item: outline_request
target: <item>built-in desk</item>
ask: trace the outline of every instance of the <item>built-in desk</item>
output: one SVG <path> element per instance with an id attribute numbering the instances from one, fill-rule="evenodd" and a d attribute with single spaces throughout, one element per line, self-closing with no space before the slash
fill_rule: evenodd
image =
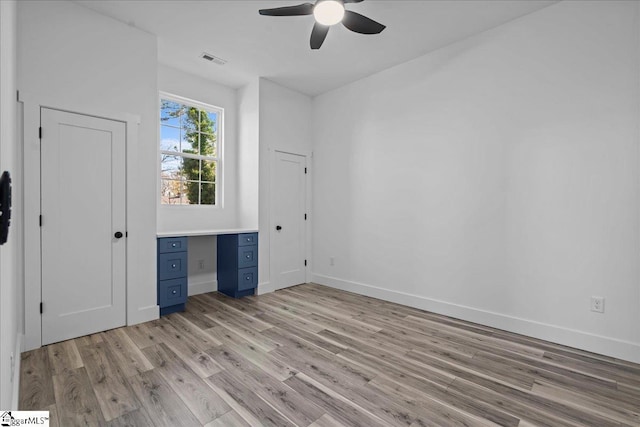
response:
<path id="1" fill-rule="evenodd" d="M 254 294 L 258 281 L 258 235 L 257 230 L 247 229 L 230 229 L 228 230 L 204 230 L 176 233 L 157 233 L 158 274 L 157 299 L 161 316 L 179 311 L 184 311 L 188 293 L 187 261 L 188 257 L 187 241 L 188 237 L 217 235 L 217 269 L 218 291 L 235 298 Z"/>

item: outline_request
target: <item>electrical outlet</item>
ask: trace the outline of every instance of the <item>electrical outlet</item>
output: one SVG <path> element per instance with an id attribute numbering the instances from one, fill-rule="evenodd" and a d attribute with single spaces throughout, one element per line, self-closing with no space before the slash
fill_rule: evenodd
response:
<path id="1" fill-rule="evenodd" d="M 329 264 L 330 266 L 334 266 L 335 262 L 335 258 L 334 257 L 330 257 L 329 260 Z"/>
<path id="2" fill-rule="evenodd" d="M 605 301 L 604 297 L 592 296 L 591 299 L 591 311 L 600 313 L 604 313 L 604 305 Z"/>
<path id="3" fill-rule="evenodd" d="M 198 260 L 198 268 L 199 270 L 203 270 L 205 267 L 205 265 L 204 260 L 200 259 L 202 260 Z"/>

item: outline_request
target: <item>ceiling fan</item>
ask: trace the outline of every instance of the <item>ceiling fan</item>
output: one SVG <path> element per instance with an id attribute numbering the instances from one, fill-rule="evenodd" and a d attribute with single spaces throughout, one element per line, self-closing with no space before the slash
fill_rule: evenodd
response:
<path id="1" fill-rule="evenodd" d="M 310 42 L 311 49 L 319 49 L 323 43 L 328 33 L 330 27 L 341 22 L 348 29 L 354 32 L 365 34 L 378 34 L 384 30 L 386 26 L 355 12 L 351 11 L 345 9 L 345 4 L 362 2 L 364 0 L 317 0 L 314 4 L 310 3 L 306 3 L 294 6 L 289 6 L 259 10 L 260 15 L 275 16 L 292 16 L 313 15 L 316 21 L 312 30 Z"/>

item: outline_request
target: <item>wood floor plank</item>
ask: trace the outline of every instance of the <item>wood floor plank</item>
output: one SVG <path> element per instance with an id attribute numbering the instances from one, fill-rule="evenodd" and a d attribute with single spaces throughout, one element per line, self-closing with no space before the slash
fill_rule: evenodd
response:
<path id="1" fill-rule="evenodd" d="M 139 408 L 134 396 L 116 360 L 109 347 L 104 343 L 99 343 L 94 345 L 80 346 L 80 353 L 90 381 L 103 414 L 104 420 L 109 421 L 122 416 Z"/>
<path id="2" fill-rule="evenodd" d="M 68 340 L 66 341 L 52 344 L 47 347 L 51 367 L 53 375 L 60 375 L 69 370 L 74 370 L 83 366 L 83 363 L 74 340 Z"/>
<path id="3" fill-rule="evenodd" d="M 293 366 L 296 370 L 304 372 L 311 376 L 318 376 L 329 382 L 336 383 L 340 381 L 345 381 L 357 384 L 363 384 L 367 382 L 378 374 L 374 370 L 355 364 L 351 363 L 347 360 L 333 357 L 326 354 L 318 347 L 308 344 L 302 340 L 295 338 L 290 338 L 294 344 L 272 351 L 272 355 L 286 365 Z"/>
<path id="4" fill-rule="evenodd" d="M 161 343 L 162 341 L 161 337 L 157 334 L 155 329 L 152 326 L 151 322 L 148 322 L 140 324 L 131 326 L 124 329 L 125 332 L 137 346 L 141 349 L 157 344 Z"/>
<path id="5" fill-rule="evenodd" d="M 248 412 L 252 414 L 262 425 L 272 427 L 295 427 L 295 424 L 261 398 L 253 391 L 246 387 L 234 377 L 225 371 L 223 371 L 213 376 L 208 378 L 208 381 L 215 384 L 220 387 Z"/>
<path id="6" fill-rule="evenodd" d="M 132 376 L 152 369 L 153 367 L 149 361 L 145 357 L 129 336 L 124 332 L 124 328 L 120 328 L 101 333 L 102 337 L 111 349 L 114 356 L 118 361 L 120 367 L 126 377 Z"/>
<path id="7" fill-rule="evenodd" d="M 52 376 L 53 370 L 51 369 L 47 346 L 21 354 L 21 361 L 20 383 L 19 404 L 19 409 L 24 410 L 39 410 L 55 404 Z"/>
<path id="8" fill-rule="evenodd" d="M 196 417 L 201 424 L 205 424 L 219 417 L 231 409 L 219 396 L 208 387 L 207 383 L 194 373 L 182 359 L 172 352 L 170 348 L 164 344 L 159 344 L 142 350 L 148 358 L 154 365 L 155 371 L 159 372 L 176 394 Z"/>
<path id="9" fill-rule="evenodd" d="M 205 378 L 215 374 L 221 371 L 222 369 L 218 363 L 206 352 L 199 352 L 185 359 L 183 359 L 188 366 L 198 375 L 202 378 Z"/>
<path id="10" fill-rule="evenodd" d="M 265 320 L 269 323 L 269 317 L 273 317 L 287 323 L 293 323 L 299 328 L 311 333 L 316 333 L 325 329 L 324 325 L 313 322 L 308 319 L 309 312 L 301 312 L 298 310 L 292 309 L 285 305 L 278 305 L 278 302 L 264 298 L 256 303 L 258 305 L 264 309 L 264 313 L 259 316 L 260 319 Z"/>
<path id="11" fill-rule="evenodd" d="M 328 414 L 324 414 L 323 416 L 316 421 L 309 426 L 311 427 L 346 427 Z"/>
<path id="12" fill-rule="evenodd" d="M 150 417 L 145 409 L 141 408 L 123 415 L 108 422 L 107 425 L 109 427 L 155 427 L 154 423 Z"/>
<path id="13" fill-rule="evenodd" d="M 269 315 L 270 314 L 263 314 L 264 318 L 270 322 L 273 326 L 286 330 L 290 334 L 298 337 L 317 346 L 335 354 L 347 348 L 347 347 L 326 336 L 322 336 L 321 333 L 315 334 L 299 328 L 294 324 Z M 268 330 L 263 332 L 263 334 L 268 336 L 269 332 Z"/>
<path id="14" fill-rule="evenodd" d="M 301 373 L 292 377 L 285 381 L 286 384 L 315 403 L 340 422 L 349 426 L 378 427 L 390 425 L 374 415 L 369 413 L 352 402 L 318 383 L 314 381 L 309 377 Z"/>
<path id="15" fill-rule="evenodd" d="M 209 329 L 208 332 L 215 336 L 226 346 L 238 353 L 243 357 L 262 369 L 270 375 L 281 381 L 283 381 L 298 372 L 294 368 L 276 358 L 272 354 L 267 353 L 222 327 Z"/>
<path id="16" fill-rule="evenodd" d="M 264 400 L 297 425 L 307 426 L 323 415 L 324 411 L 295 391 L 255 366 L 238 354 L 223 347 L 210 350 L 212 356 L 226 371 Z"/>
<path id="17" fill-rule="evenodd" d="M 196 337 L 182 329 L 179 325 L 171 323 L 166 323 L 155 327 L 155 331 L 161 338 L 163 343 L 168 345 L 175 351 L 186 356 L 191 354 L 195 354 L 199 352 L 204 351 L 211 347 L 216 346 L 221 344 L 221 342 L 206 332 L 201 330 L 201 333 L 207 336 L 208 340 L 204 341 L 200 337 Z M 174 316 L 173 318 L 178 318 L 178 316 Z"/>
<path id="18" fill-rule="evenodd" d="M 484 424 L 482 420 L 501 426 L 519 426 L 519 419 L 488 404 L 474 400 L 469 399 L 464 396 L 454 394 L 443 388 L 432 386 L 428 387 L 422 386 L 414 387 L 406 386 L 402 379 L 380 376 L 370 381 L 367 386 L 384 394 L 398 397 L 405 402 L 411 402 L 414 411 L 422 413 L 424 417 L 431 417 L 434 412 L 443 422 L 452 418 L 459 422 L 469 422 L 475 424 Z"/>
<path id="19" fill-rule="evenodd" d="M 237 309 L 234 305 L 223 302 L 213 297 L 209 294 L 203 294 L 203 298 L 204 298 L 213 305 L 216 313 L 223 314 L 226 318 L 233 319 L 239 324 L 247 328 L 260 332 L 270 328 L 272 325 L 262 321 L 257 317 L 252 315 L 248 315 L 245 311 Z"/>
<path id="20" fill-rule="evenodd" d="M 251 343 L 266 352 L 276 349 L 281 345 L 277 342 L 271 340 L 257 331 L 237 321 L 237 319 L 226 317 L 223 313 L 214 312 L 206 315 L 206 316 L 215 321 L 221 326 L 227 329 L 236 335 Z"/>
<path id="21" fill-rule="evenodd" d="M 179 312 L 171 314 L 167 318 L 170 323 L 178 332 L 187 337 L 202 351 L 212 347 L 221 345 L 221 343 L 198 327 Z"/>
<path id="22" fill-rule="evenodd" d="M 600 395 L 596 396 L 592 395 L 588 388 L 576 390 L 568 390 L 537 380 L 532 389 L 532 393 L 551 399 L 558 400 L 570 405 L 574 405 L 582 411 L 600 413 L 607 417 L 620 422 L 640 425 L 640 404 L 633 407 L 626 407 L 618 400 L 605 397 Z"/>
<path id="23" fill-rule="evenodd" d="M 127 379 L 138 399 L 146 410 L 154 426 L 162 426 L 171 427 L 180 426 L 189 427 L 201 425 L 197 418 L 194 415 L 186 406 L 182 400 L 177 397 L 175 393 L 167 383 L 160 373 L 155 370 L 150 370 L 127 378 Z"/>
<path id="24" fill-rule="evenodd" d="M 231 410 L 217 419 L 208 423 L 203 427 L 251 427 L 238 413 L 233 410 Z"/>
<path id="25" fill-rule="evenodd" d="M 55 344 L 21 355 L 19 409 L 50 410 L 52 425 L 71 427 L 79 425 L 142 426 L 171 425 L 220 427 L 273 425 L 326 427 L 343 426 L 464 426 L 640 427 L 640 365 L 384 301 L 314 284 L 305 284 L 263 295 L 235 299 L 216 293 L 189 297 L 185 312 L 176 313 L 148 322 Z"/>
<path id="26" fill-rule="evenodd" d="M 62 426 L 89 425 L 97 425 L 105 423 L 102 413 L 93 389 L 86 371 L 84 367 L 73 369 L 65 369 L 63 373 L 53 376 L 54 391 L 57 407 L 58 423 Z"/>
<path id="27" fill-rule="evenodd" d="M 46 408 L 47 411 L 49 411 L 49 427 L 61 427 L 59 421 L 59 417 L 57 411 L 57 405 L 53 404 Z"/>

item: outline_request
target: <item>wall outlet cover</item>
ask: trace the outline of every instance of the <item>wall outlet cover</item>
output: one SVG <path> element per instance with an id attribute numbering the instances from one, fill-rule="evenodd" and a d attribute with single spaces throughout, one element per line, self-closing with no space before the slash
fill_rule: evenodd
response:
<path id="1" fill-rule="evenodd" d="M 605 301 L 604 297 L 592 296 L 591 299 L 591 311 L 600 313 L 604 313 L 604 307 Z"/>

